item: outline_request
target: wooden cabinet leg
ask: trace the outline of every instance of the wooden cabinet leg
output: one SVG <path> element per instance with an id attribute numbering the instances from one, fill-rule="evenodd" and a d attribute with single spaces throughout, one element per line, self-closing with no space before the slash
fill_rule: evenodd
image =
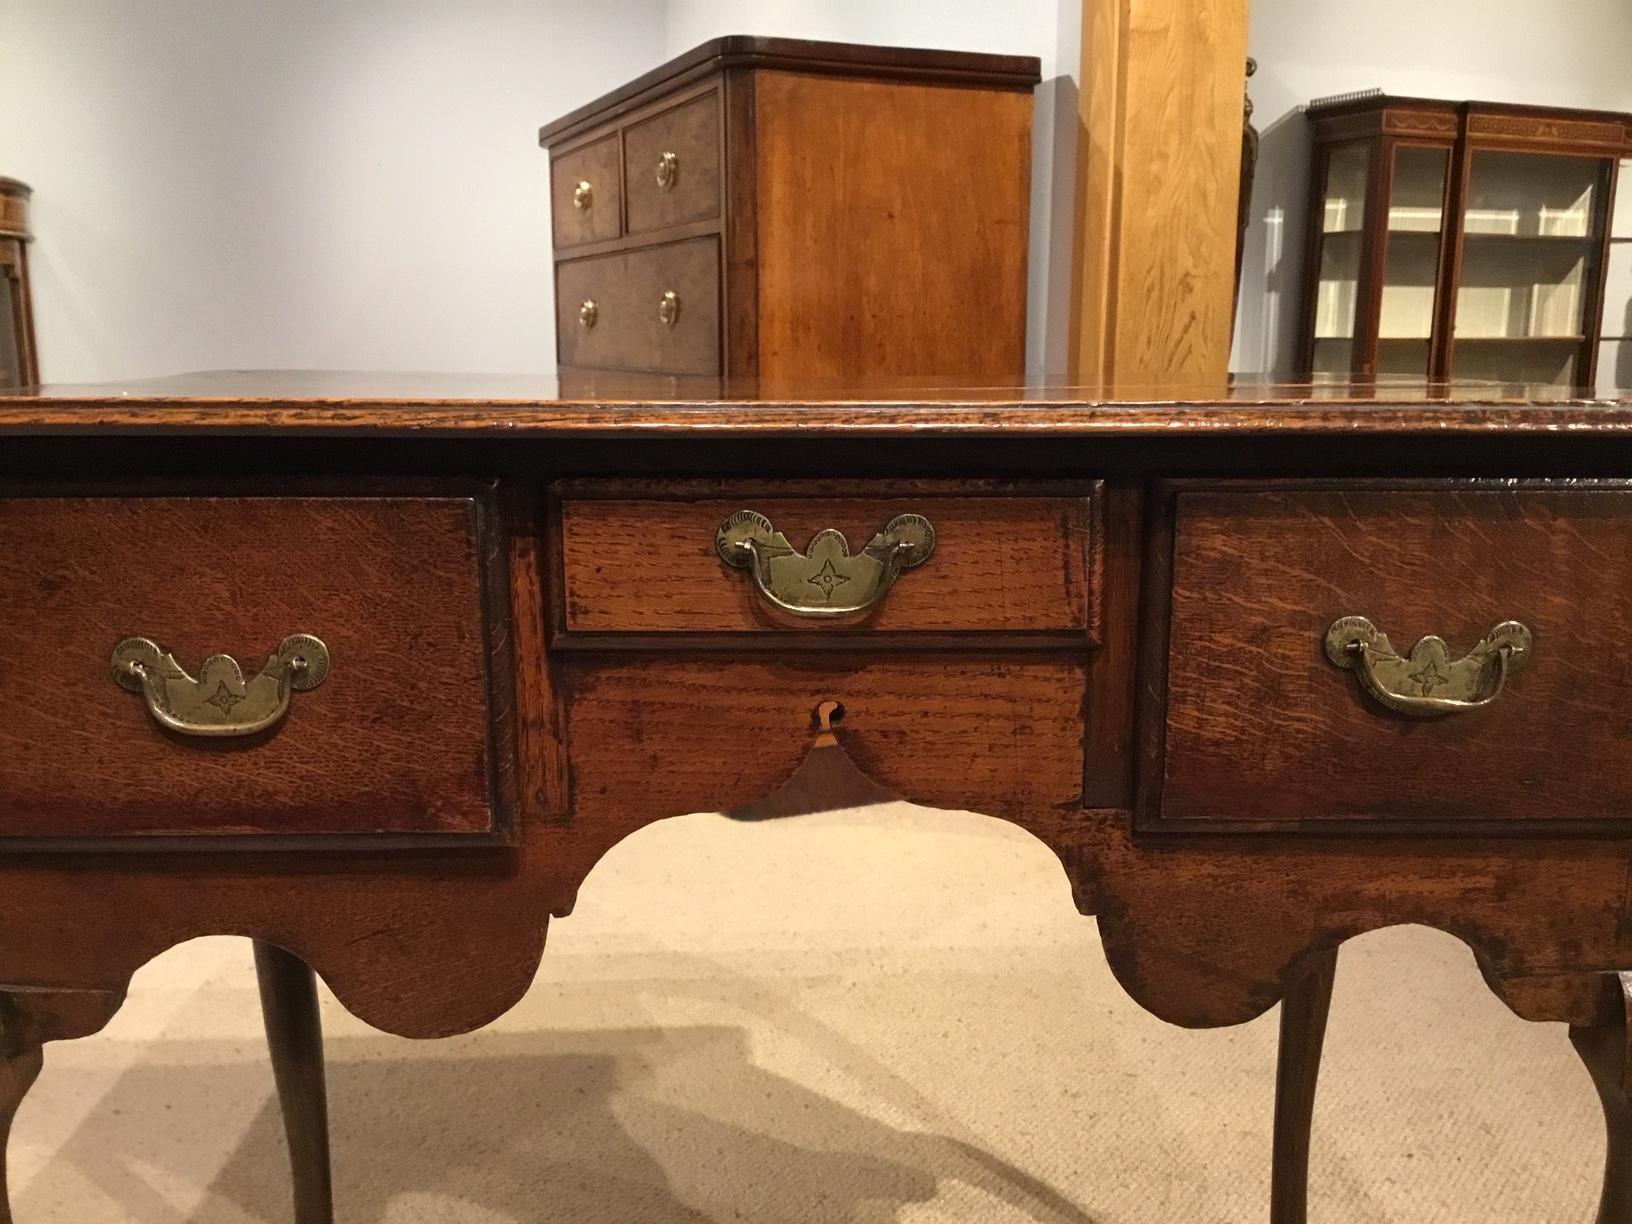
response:
<path id="1" fill-rule="evenodd" d="M 1317 1082 L 1335 976 L 1337 949 L 1323 954 L 1306 975 L 1289 990 L 1282 1002 L 1275 1101 L 1270 1224 L 1306 1224 L 1310 1137 Z"/>
<path id="2" fill-rule="evenodd" d="M 1606 1128 L 1606 1158 L 1602 1193 L 1597 1224 L 1632 1224 L 1632 1054 L 1629 1050 L 1629 1034 L 1632 1030 L 1632 974 L 1623 972 L 1609 978 L 1613 985 L 1600 1022 L 1591 1026 L 1573 1026 L 1570 1030 L 1571 1042 L 1591 1075 L 1604 1109 Z"/>
<path id="3" fill-rule="evenodd" d="M 0 1224 L 13 1224 L 6 1179 L 6 1154 L 13 1120 L 21 1103 L 42 1069 L 45 1042 L 89 1035 L 103 1027 L 123 1002 L 123 991 L 81 991 L 0 987 Z"/>
<path id="4" fill-rule="evenodd" d="M 255 956 L 266 1034 L 290 1153 L 296 1224 L 333 1224 L 332 1189 L 321 1021 L 318 1008 L 315 974 L 302 960 L 275 946 L 255 940 Z"/>
<path id="5" fill-rule="evenodd" d="M 5 1048 L 0 1051 L 0 1224 L 13 1224 L 6 1184 L 5 1150 L 8 1144 L 11 1127 L 17 1108 L 34 1082 L 43 1064 L 43 1052 L 40 1044 L 18 1048 Z"/>

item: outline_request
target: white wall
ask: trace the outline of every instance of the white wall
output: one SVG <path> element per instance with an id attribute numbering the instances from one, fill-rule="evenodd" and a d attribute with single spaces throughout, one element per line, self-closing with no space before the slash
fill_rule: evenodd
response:
<path id="1" fill-rule="evenodd" d="M 0 0 L 0 172 L 33 183 L 36 241 L 31 251 L 43 373 L 50 382 L 114 379 L 224 366 L 528 372 L 553 367 L 546 157 L 536 144 L 537 125 L 662 59 L 665 32 L 663 0 L 597 0 L 587 5 L 535 0 L 275 0 Z"/>
<path id="2" fill-rule="evenodd" d="M 1288 374 L 1294 364 L 1310 151 L 1304 118 L 1294 109 L 1315 97 L 1374 87 L 1402 95 L 1515 102 L 1632 111 L 1632 0 L 1367 0 L 1252 0 L 1249 50 L 1260 66 L 1251 88 L 1264 141 L 1247 242 L 1235 368 Z"/>
<path id="3" fill-rule="evenodd" d="M 677 55 L 710 38 L 730 34 L 752 34 L 1035 56 L 1041 60 L 1043 82 L 1035 98 L 1027 368 L 1035 378 L 1066 369 L 1078 85 L 1082 0 L 892 0 L 668 0 L 667 51 Z"/>

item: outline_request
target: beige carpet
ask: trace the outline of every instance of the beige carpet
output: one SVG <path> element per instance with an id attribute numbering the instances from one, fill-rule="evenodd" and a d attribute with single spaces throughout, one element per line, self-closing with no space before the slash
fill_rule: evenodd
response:
<path id="1" fill-rule="evenodd" d="M 1142 1014 L 1121 992 L 1102 961 L 1093 921 L 1075 915 L 1057 861 L 1023 832 L 980 817 L 893 806 L 750 826 L 701 815 L 661 823 L 622 844 L 592 874 L 574 917 L 556 924 L 539 978 L 525 1002 L 488 1031 L 450 1041 L 417 1044 L 370 1033 L 327 999 L 338 1206 L 341 1224 L 644 1224 L 648 1222 L 1094 1224 L 1265 1219 L 1275 1014 L 1234 1030 L 1182 1032 Z M 1590 1221 L 1603 1142 L 1596 1101 L 1560 1027 L 1521 1023 L 1485 991 L 1467 951 L 1448 935 L 1406 928 L 1355 940 L 1344 949 L 1315 1133 L 1312 1219 L 1318 1224 Z M 289 1220 L 282 1141 L 263 1052 L 248 944 L 216 938 L 175 949 L 137 976 L 128 1005 L 103 1036 L 51 1048 L 47 1069 L 17 1120 L 12 1165 L 18 1224 L 242 1224 Z"/>

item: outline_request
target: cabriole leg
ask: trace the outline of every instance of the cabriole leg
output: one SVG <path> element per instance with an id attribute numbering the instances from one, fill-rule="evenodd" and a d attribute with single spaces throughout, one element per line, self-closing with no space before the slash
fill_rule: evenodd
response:
<path id="1" fill-rule="evenodd" d="M 0 987 L 0 1224 L 13 1224 L 6 1182 L 6 1155 L 12 1124 L 20 1104 L 40 1073 L 43 1063 L 43 1045 L 48 1041 L 74 1038 L 94 1033 L 106 1024 L 123 1000 L 123 992 L 10 988 Z"/>
<path id="2" fill-rule="evenodd" d="M 332 1189 L 321 1022 L 318 1007 L 315 974 L 302 960 L 275 946 L 255 940 L 255 955 L 266 1034 L 290 1153 L 296 1224 L 332 1224 Z"/>
<path id="3" fill-rule="evenodd" d="M 1306 1224 L 1310 1137 L 1317 1082 L 1335 976 L 1337 949 L 1322 954 L 1285 996 L 1281 1008 L 1275 1104 L 1270 1219 L 1272 1224 Z"/>
<path id="4" fill-rule="evenodd" d="M 1613 974 L 1614 987 L 1600 1022 L 1591 1026 L 1573 1026 L 1570 1031 L 1571 1042 L 1591 1075 L 1604 1109 L 1606 1128 L 1606 1155 L 1602 1195 L 1597 1220 L 1599 1224 L 1632 1224 L 1632 1086 L 1629 1074 L 1629 1017 L 1632 1013 L 1632 973 Z"/>

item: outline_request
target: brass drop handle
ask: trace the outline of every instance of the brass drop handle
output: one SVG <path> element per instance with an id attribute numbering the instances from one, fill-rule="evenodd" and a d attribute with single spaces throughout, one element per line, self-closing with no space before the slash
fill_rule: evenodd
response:
<path id="1" fill-rule="evenodd" d="M 1491 704 L 1503 691 L 1508 678 L 1525 667 L 1533 651 L 1533 636 L 1526 626 L 1516 621 L 1501 622 L 1462 659 L 1451 662 L 1445 640 L 1436 636 L 1423 637 L 1405 657 L 1397 654 L 1386 636 L 1365 617 L 1352 616 L 1339 619 L 1329 628 L 1325 640 L 1326 656 L 1339 667 L 1356 671 L 1363 688 L 1384 707 L 1414 717 L 1431 717 L 1475 710 Z"/>
<path id="2" fill-rule="evenodd" d="M 680 314 L 680 299 L 677 293 L 671 290 L 663 293 L 658 305 L 658 318 L 666 326 L 672 328 L 677 324 Z"/>
<path id="3" fill-rule="evenodd" d="M 579 318 L 580 325 L 587 330 L 593 328 L 598 320 L 598 304 L 592 299 L 587 299 L 580 305 Z"/>
<path id="4" fill-rule="evenodd" d="M 576 184 L 573 195 L 573 202 L 576 209 L 580 211 L 586 211 L 592 207 L 594 194 L 592 184 L 586 180 L 581 180 Z"/>
<path id="5" fill-rule="evenodd" d="M 745 509 L 730 516 L 717 531 L 715 549 L 727 565 L 748 571 L 761 596 L 781 611 L 800 617 L 825 618 L 851 616 L 871 610 L 881 602 L 901 573 L 928 560 L 935 548 L 935 531 L 928 519 L 916 514 L 903 514 L 892 519 L 854 556 L 843 533 L 830 527 L 815 534 L 805 552 L 799 553 L 763 514 Z"/>
<path id="6" fill-rule="evenodd" d="M 266 661 L 258 675 L 246 681 L 239 663 L 229 655 L 219 654 L 206 658 L 196 679 L 184 670 L 169 651 L 146 637 L 130 637 L 115 645 L 110 661 L 114 680 L 122 687 L 144 695 L 151 716 L 165 728 L 184 735 L 207 737 L 250 736 L 274 726 L 287 714 L 292 692 L 311 690 L 322 684 L 330 669 L 330 653 L 322 640 L 305 633 L 286 637 Z"/>
<path id="7" fill-rule="evenodd" d="M 671 190 L 676 184 L 679 172 L 677 155 L 671 151 L 664 151 L 658 159 L 655 175 L 657 186 L 662 190 Z"/>

